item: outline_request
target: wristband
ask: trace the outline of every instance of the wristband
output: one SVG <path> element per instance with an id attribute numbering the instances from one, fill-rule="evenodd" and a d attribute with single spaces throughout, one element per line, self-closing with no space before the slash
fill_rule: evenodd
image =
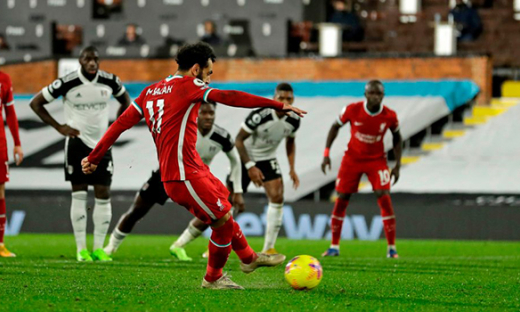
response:
<path id="1" fill-rule="evenodd" d="M 256 163 L 252 161 L 248 161 L 245 165 L 246 169 L 248 170 L 257 165 L 256 164 Z"/>
<path id="2" fill-rule="evenodd" d="M 330 152 L 330 148 L 325 148 L 324 153 L 324 157 L 329 157 Z"/>

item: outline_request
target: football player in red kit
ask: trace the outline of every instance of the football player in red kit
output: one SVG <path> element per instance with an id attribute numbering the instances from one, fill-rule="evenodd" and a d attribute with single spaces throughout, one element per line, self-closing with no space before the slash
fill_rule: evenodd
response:
<path id="1" fill-rule="evenodd" d="M 6 73 L 0 72 L 0 106 L 4 108 L 6 117 L 6 121 L 14 141 L 14 159 L 17 166 L 23 161 L 23 153 L 19 137 L 18 122 L 14 107 L 14 103 L 11 79 Z M 0 111 L 0 119 L 2 126 L 0 129 L 0 257 L 15 257 L 15 254 L 9 251 L 4 244 L 4 238 L 6 219 L 5 188 L 5 183 L 9 181 L 8 155 L 8 151 L 4 126 L 3 117 Z"/>
<path id="2" fill-rule="evenodd" d="M 326 169 L 331 167 L 331 161 L 329 155 L 330 148 L 337 135 L 340 128 L 348 122 L 351 127 L 351 137 L 347 150 L 344 155 L 336 181 L 336 190 L 338 194 L 331 218 L 332 243 L 329 249 L 322 256 L 339 256 L 339 243 L 344 218 L 351 194 L 357 193 L 360 180 L 363 174 L 366 174 L 371 184 L 379 205 L 384 225 L 384 229 L 388 244 L 387 257 L 392 258 L 398 258 L 395 243 L 395 217 L 390 196 L 390 189 L 392 176 L 395 184 L 399 178 L 399 173 L 401 164 L 402 140 L 399 130 L 399 125 L 396 113 L 382 104 L 384 93 L 384 86 L 380 81 L 374 80 L 367 83 L 365 87 L 365 93 L 366 101 L 351 104 L 346 106 L 332 126 L 328 134 L 322 167 L 322 171 L 326 174 Z M 396 159 L 395 167 L 390 171 L 387 164 L 383 141 L 386 130 L 390 130 L 393 136 L 393 148 Z"/>
<path id="3" fill-rule="evenodd" d="M 209 245 L 209 256 L 206 274 L 202 282 L 202 287 L 216 289 L 243 289 L 222 272 L 232 249 L 236 252 L 241 261 L 242 272 L 250 273 L 260 266 L 273 266 L 282 263 L 285 257 L 278 255 L 269 255 L 253 252 L 239 226 L 229 212 L 232 206 L 228 200 L 229 191 L 209 170 L 203 163 L 196 150 L 197 134 L 197 119 L 199 108 L 203 102 L 213 102 L 238 107 L 270 107 L 286 111 L 292 111 L 301 117 L 305 112 L 290 105 L 236 91 L 223 91 L 211 88 L 205 83 L 213 72 L 213 64 L 215 57 L 213 50 L 207 43 L 200 43 L 184 45 L 177 54 L 178 71 L 173 75 L 144 89 L 139 97 L 132 103 L 133 108 L 127 109 L 111 126 L 93 151 L 82 161 L 83 171 L 87 174 L 92 173 L 105 153 L 113 144 L 121 133 L 135 125 L 144 117 L 156 145 L 163 185 L 168 196 L 175 202 L 189 210 L 194 216 L 212 227 L 212 232 Z"/>

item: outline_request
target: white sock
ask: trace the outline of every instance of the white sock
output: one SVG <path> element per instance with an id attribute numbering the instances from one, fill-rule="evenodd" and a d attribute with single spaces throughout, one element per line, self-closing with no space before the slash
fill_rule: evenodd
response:
<path id="1" fill-rule="evenodd" d="M 72 198 L 70 216 L 78 252 L 87 248 L 86 243 L 87 212 L 87 191 L 77 191 L 72 193 Z"/>
<path id="2" fill-rule="evenodd" d="M 197 238 L 198 237 L 202 234 L 202 232 L 191 224 L 191 221 L 188 226 L 178 239 L 174 242 L 170 248 L 177 247 L 182 248 L 190 242 Z"/>
<path id="3" fill-rule="evenodd" d="M 100 199 L 96 198 L 95 203 L 93 215 L 94 231 L 94 242 L 93 249 L 94 251 L 98 249 L 103 247 L 110 223 L 112 215 L 112 209 L 110 199 Z"/>
<path id="4" fill-rule="evenodd" d="M 396 250 L 396 246 L 394 245 L 388 245 L 388 248 L 386 249 L 390 250 L 391 249 Z"/>
<path id="5" fill-rule="evenodd" d="M 116 227 L 112 233 L 109 240 L 109 243 L 104 249 L 107 254 L 111 255 L 116 252 L 119 247 L 128 234 L 126 233 L 121 232 L 118 228 L 118 226 L 116 226 Z"/>
<path id="6" fill-rule="evenodd" d="M 279 204 L 273 203 L 269 203 L 267 213 L 267 223 L 265 235 L 264 245 L 263 252 L 268 250 L 274 248 L 277 238 L 279 232 L 282 224 L 283 212 L 283 203 Z"/>

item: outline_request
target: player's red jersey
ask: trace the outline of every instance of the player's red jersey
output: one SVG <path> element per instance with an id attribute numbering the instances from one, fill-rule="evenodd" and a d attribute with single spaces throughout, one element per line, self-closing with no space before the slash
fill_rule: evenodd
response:
<path id="1" fill-rule="evenodd" d="M 269 107 L 277 109 L 283 109 L 283 103 L 237 91 L 223 91 L 210 88 L 198 79 L 186 76 L 171 76 L 144 89 L 141 94 L 132 104 L 135 109 L 127 109 L 111 126 L 88 157 L 89 161 L 93 164 L 98 164 L 102 157 L 117 139 L 120 134 L 139 122 L 144 116 L 154 139 L 158 153 L 161 173 L 163 182 L 172 181 L 184 181 L 206 176 L 209 170 L 203 163 L 196 150 L 197 132 L 197 121 L 198 111 L 201 103 L 209 101 L 237 107 Z"/>
<path id="2" fill-rule="evenodd" d="M 10 77 L 6 73 L 0 72 L 0 107 L 6 110 L 7 114 L 7 108 L 14 104 L 13 94 L 11 81 Z M 2 151 L 7 148 L 5 130 L 3 126 L 0 128 L 0 150 Z M 12 134 L 17 144 L 20 145 L 18 135 L 18 131 Z M 0 123 L 3 125 L 4 123 L 3 116 L 0 109 Z"/>
<path id="3" fill-rule="evenodd" d="M 349 122 L 351 126 L 351 138 L 348 145 L 348 149 L 346 153 L 350 158 L 363 160 L 366 159 L 376 159 L 385 157 L 384 145 L 383 140 L 385 134 L 388 128 L 393 132 L 398 131 L 399 125 L 396 112 L 382 105 L 380 111 L 376 113 L 370 112 L 366 106 L 366 102 L 358 102 L 346 106 L 341 113 L 337 121 L 341 126 Z"/>
<path id="4" fill-rule="evenodd" d="M 197 132 L 197 118 L 200 104 L 207 99 L 207 95 L 212 91 L 202 80 L 181 76 L 171 76 L 144 89 L 134 103 L 142 113 L 155 141 L 158 154 L 162 177 L 162 181 L 176 181 L 189 180 L 207 175 L 207 169 L 196 150 Z"/>
<path id="5" fill-rule="evenodd" d="M 13 98 L 12 85 L 10 77 L 6 73 L 0 72 L 0 103 L 4 105 L 12 105 L 14 102 Z"/>
<path id="6" fill-rule="evenodd" d="M 3 116 L 1 112 L 2 108 L 5 110 L 6 120 L 8 126 L 12 135 L 15 146 L 20 146 L 21 144 L 19 136 L 18 123 L 14 107 L 14 103 L 12 85 L 10 77 L 6 74 L 0 71 L 0 121 L 2 125 L 0 128 L 0 184 L 9 181 L 8 159 L 6 135 L 5 132 Z"/>

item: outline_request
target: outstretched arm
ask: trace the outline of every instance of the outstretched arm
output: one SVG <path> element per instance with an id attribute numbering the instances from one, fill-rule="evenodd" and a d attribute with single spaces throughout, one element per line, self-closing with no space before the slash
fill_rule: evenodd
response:
<path id="1" fill-rule="evenodd" d="M 226 91 L 214 89 L 209 89 L 205 99 L 214 102 L 218 102 L 229 106 L 249 108 L 254 108 L 267 107 L 274 108 L 279 110 L 288 111 L 292 111 L 298 115 L 298 116 L 303 117 L 307 112 L 293 106 L 279 102 L 275 101 L 262 97 L 257 96 L 247 93 L 239 91 Z"/>
<path id="2" fill-rule="evenodd" d="M 92 152 L 85 158 L 82 161 L 83 173 L 88 174 L 92 173 L 96 170 L 97 166 L 107 151 L 115 142 L 122 133 L 137 124 L 142 118 L 141 114 L 136 108 L 126 110 L 109 128 Z"/>
<path id="3" fill-rule="evenodd" d="M 331 161 L 329 156 L 329 152 L 332 145 L 334 141 L 338 134 L 339 130 L 341 126 L 336 120 L 331 127 L 328 134 L 325 148 L 323 161 L 321 166 L 322 170 L 322 171 L 325 175 L 326 174 L 327 166 L 330 171 L 331 169 Z"/>
<path id="4" fill-rule="evenodd" d="M 394 179 L 394 183 L 392 184 L 396 184 L 399 179 L 400 175 L 401 160 L 402 154 L 402 137 L 399 130 L 392 132 L 393 138 L 393 151 L 396 159 L 396 163 L 394 167 L 391 172 L 391 178 L 393 175 Z"/>

